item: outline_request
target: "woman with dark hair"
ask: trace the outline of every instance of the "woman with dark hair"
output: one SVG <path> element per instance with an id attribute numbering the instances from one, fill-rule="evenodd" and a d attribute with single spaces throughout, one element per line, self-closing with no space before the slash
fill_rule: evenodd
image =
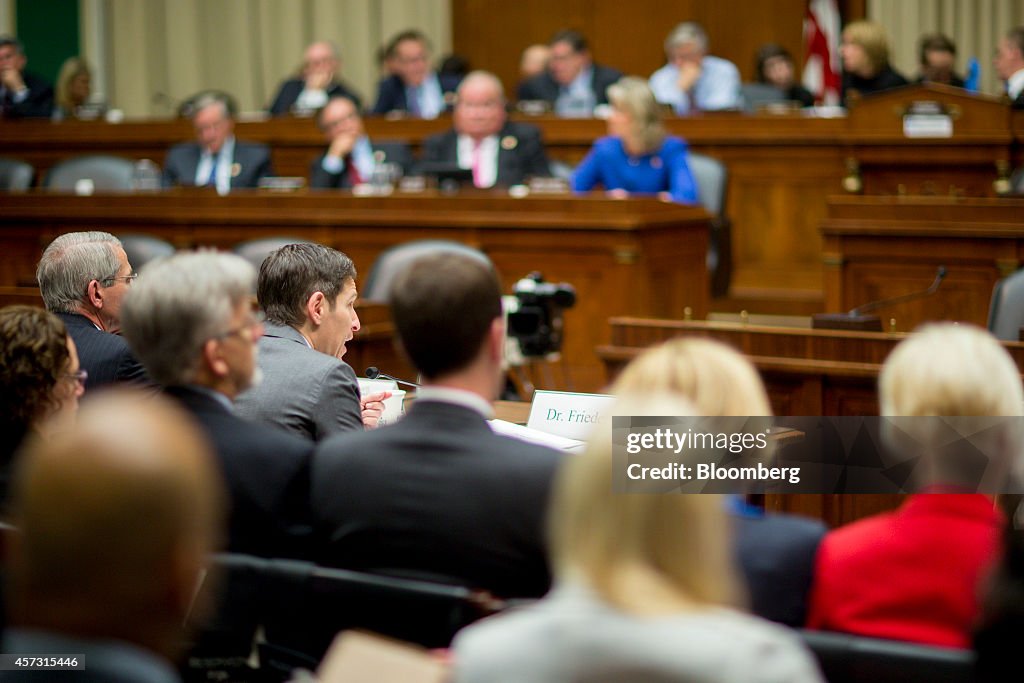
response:
<path id="1" fill-rule="evenodd" d="M 794 62 L 791 54 L 782 46 L 775 44 L 765 44 L 758 51 L 756 57 L 756 73 L 758 82 L 774 86 L 784 94 L 787 100 L 798 101 L 804 106 L 814 106 L 814 96 L 796 80 Z"/>
<path id="2" fill-rule="evenodd" d="M 698 201 L 697 186 L 687 162 L 688 146 L 681 138 L 667 135 L 662 123 L 661 108 L 645 80 L 634 77 L 625 77 L 609 87 L 607 93 L 611 108 L 607 124 L 609 136 L 596 140 L 592 149 L 573 174 L 572 187 L 575 192 L 587 192 L 599 184 L 612 197 L 625 197 L 631 195 L 657 195 L 666 200 L 695 205 Z"/>
<path id="3" fill-rule="evenodd" d="M 64 323 L 54 315 L 41 308 L 17 305 L 0 309 L 0 501 L 6 500 L 6 486 L 11 458 L 22 442 L 31 435 L 45 438 L 69 425 L 77 411 L 79 397 L 84 393 L 85 371 L 81 370 L 74 342 L 67 333 Z"/>

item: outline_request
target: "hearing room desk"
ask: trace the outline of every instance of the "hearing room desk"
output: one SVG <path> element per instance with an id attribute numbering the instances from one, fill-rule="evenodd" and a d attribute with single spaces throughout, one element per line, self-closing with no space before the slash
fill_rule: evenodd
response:
<path id="1" fill-rule="evenodd" d="M 497 267 L 505 292 L 531 271 L 540 271 L 547 281 L 572 283 L 579 297 L 575 307 L 565 313 L 565 354 L 576 390 L 598 390 L 603 382 L 603 370 L 594 348 L 608 341 L 607 317 L 617 315 L 684 317 L 687 308 L 702 318 L 708 309 L 708 285 L 705 264 L 708 240 L 708 216 L 703 210 L 649 199 L 617 200 L 567 196 L 512 198 L 506 194 L 477 191 L 457 196 L 395 194 L 389 197 L 356 197 L 344 191 L 301 191 L 289 194 L 242 191 L 223 197 L 204 190 L 176 190 L 163 193 L 111 194 L 89 196 L 37 193 L 4 196 L 0 220 L 0 287 L 33 291 L 35 267 L 44 246 L 57 235 L 67 231 L 106 230 L 115 233 L 145 233 L 166 239 L 180 248 L 210 246 L 227 249 L 242 241 L 269 236 L 291 236 L 309 239 L 342 250 L 354 259 L 363 282 L 377 256 L 390 246 L 417 239 L 452 239 L 483 250 Z"/>

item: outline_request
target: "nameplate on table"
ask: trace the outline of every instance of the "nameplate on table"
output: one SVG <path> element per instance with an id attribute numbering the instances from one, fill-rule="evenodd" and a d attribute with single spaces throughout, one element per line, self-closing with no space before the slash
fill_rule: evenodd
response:
<path id="1" fill-rule="evenodd" d="M 604 413 L 608 411 L 614 402 L 614 397 L 606 394 L 595 394 L 538 390 L 534 394 L 527 426 L 533 429 L 577 440 L 586 440 Z"/>
<path id="2" fill-rule="evenodd" d="M 940 102 L 926 101 L 919 101 L 911 104 L 903 115 L 903 128 L 904 136 L 908 138 L 953 138 L 953 118 L 950 112 Z"/>

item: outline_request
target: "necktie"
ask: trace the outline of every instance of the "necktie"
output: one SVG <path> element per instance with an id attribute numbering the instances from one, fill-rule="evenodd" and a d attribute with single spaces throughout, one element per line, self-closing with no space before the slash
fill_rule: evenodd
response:
<path id="1" fill-rule="evenodd" d="M 482 140 L 474 140 L 471 160 L 471 164 L 473 179 L 474 187 L 482 187 L 482 155 L 481 150 L 482 144 Z"/>
<path id="2" fill-rule="evenodd" d="M 409 89 L 407 106 L 410 116 L 418 117 L 421 115 L 420 98 L 420 86 L 415 86 Z"/>
<path id="3" fill-rule="evenodd" d="M 218 155 L 213 155 L 211 160 L 211 164 L 209 176 L 203 186 L 216 186 L 217 182 Z"/>
<path id="4" fill-rule="evenodd" d="M 352 186 L 358 185 L 363 183 L 363 179 L 359 171 L 354 162 L 353 155 L 350 153 L 345 156 L 343 160 L 346 166 L 346 171 Z"/>

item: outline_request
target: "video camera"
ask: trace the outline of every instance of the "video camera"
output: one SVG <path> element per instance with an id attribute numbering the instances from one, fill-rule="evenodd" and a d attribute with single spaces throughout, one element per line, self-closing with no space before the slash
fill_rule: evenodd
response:
<path id="1" fill-rule="evenodd" d="M 563 310 L 574 307 L 576 300 L 576 292 L 572 285 L 565 283 L 545 283 L 540 272 L 532 272 L 526 277 L 517 282 L 512 291 L 518 302 L 518 309 L 508 314 L 508 334 L 518 341 L 523 355 L 529 357 L 541 357 L 560 351 L 563 338 Z"/>

